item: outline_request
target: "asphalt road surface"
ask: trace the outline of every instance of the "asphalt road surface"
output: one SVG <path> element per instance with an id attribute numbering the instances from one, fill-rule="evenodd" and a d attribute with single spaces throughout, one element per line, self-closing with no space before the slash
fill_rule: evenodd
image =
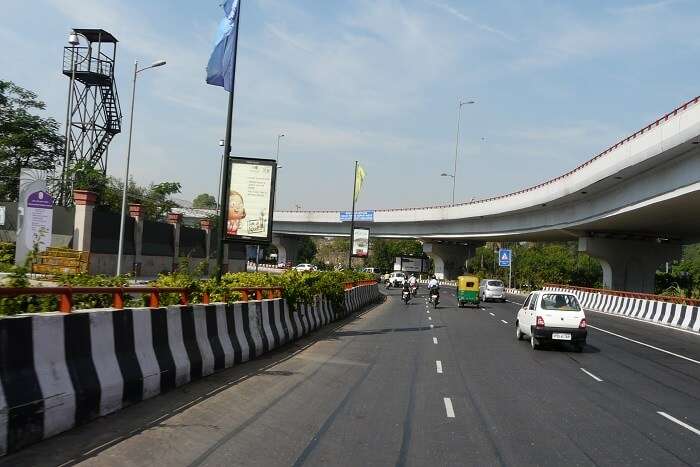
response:
<path id="1" fill-rule="evenodd" d="M 527 341 L 516 342 L 514 329 L 515 303 L 487 303 L 477 309 L 458 309 L 449 289 L 443 289 L 441 306 L 436 310 L 428 307 L 422 294 L 405 306 L 394 290 L 383 304 L 260 359 L 217 374 L 63 434 L 0 460 L 0 465 L 241 466 L 345 465 L 354 466 L 425 465 L 566 465 L 655 466 L 700 465 L 700 336 L 626 319 L 588 312 L 589 342 L 582 354 L 564 346 L 533 351 Z"/>

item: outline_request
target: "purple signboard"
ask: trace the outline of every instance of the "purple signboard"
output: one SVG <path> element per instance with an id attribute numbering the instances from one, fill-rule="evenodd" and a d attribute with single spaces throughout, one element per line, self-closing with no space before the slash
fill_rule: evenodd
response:
<path id="1" fill-rule="evenodd" d="M 27 207 L 35 208 L 52 209 L 53 207 L 53 199 L 50 194 L 44 191 L 38 191 L 30 194 L 27 200 Z"/>

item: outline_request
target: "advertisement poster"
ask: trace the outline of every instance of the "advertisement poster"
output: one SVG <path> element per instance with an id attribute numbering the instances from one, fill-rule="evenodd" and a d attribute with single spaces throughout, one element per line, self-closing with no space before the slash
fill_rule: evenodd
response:
<path id="1" fill-rule="evenodd" d="M 369 241 L 369 229 L 363 228 L 355 228 L 353 231 L 353 235 L 352 256 L 357 257 L 368 257 Z"/>
<path id="2" fill-rule="evenodd" d="M 355 211 L 354 221 L 358 222 L 374 222 L 374 210 L 368 210 L 364 211 Z M 340 222 L 350 222 L 352 218 L 352 211 L 340 211 Z"/>
<path id="3" fill-rule="evenodd" d="M 394 263 L 394 271 L 415 272 L 421 273 L 423 272 L 427 272 L 429 268 L 429 260 L 421 258 L 403 257 L 396 257 Z"/>
<path id="4" fill-rule="evenodd" d="M 47 192 L 46 171 L 31 169 L 21 169 L 17 215 L 18 216 L 16 241 L 15 264 L 23 265 L 28 254 L 36 245 L 39 251 L 44 251 L 51 243 L 53 212 L 53 197 Z"/>
<path id="5" fill-rule="evenodd" d="M 235 158 L 230 158 L 229 164 L 230 182 L 228 193 L 226 217 L 226 240 L 253 243 L 270 243 L 272 234 L 272 217 L 275 183 L 275 161 L 263 159 Z"/>

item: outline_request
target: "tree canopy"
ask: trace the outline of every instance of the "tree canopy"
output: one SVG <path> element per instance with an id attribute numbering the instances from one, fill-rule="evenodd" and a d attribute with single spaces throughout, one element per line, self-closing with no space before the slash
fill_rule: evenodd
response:
<path id="1" fill-rule="evenodd" d="M 212 195 L 205 193 L 203 193 L 198 195 L 193 199 L 192 204 L 192 208 L 203 209 L 217 209 L 217 203 L 216 198 Z"/>
<path id="2" fill-rule="evenodd" d="M 64 148 L 64 139 L 59 133 L 59 124 L 52 118 L 46 118 L 36 115 L 36 111 L 45 110 L 45 105 L 34 92 L 24 89 L 10 81 L 0 80 L 0 200 L 15 201 L 18 196 L 19 177 L 21 168 L 26 167 L 45 170 L 58 170 L 62 163 L 62 156 Z"/>

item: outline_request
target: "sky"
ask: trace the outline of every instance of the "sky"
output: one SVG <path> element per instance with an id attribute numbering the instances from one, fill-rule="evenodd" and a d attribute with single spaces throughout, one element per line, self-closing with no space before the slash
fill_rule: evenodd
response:
<path id="1" fill-rule="evenodd" d="M 485 2 L 449 0 L 242 0 L 232 144 L 232 155 L 275 158 L 277 135 L 281 134 L 277 203 L 278 209 L 329 210 L 351 208 L 354 160 L 359 160 L 368 175 L 357 205 L 360 210 L 450 204 L 453 181 L 440 173 L 452 173 L 455 155 L 458 99 L 472 99 L 476 103 L 462 107 L 456 183 L 456 202 L 506 193 L 544 181 L 569 170 L 700 93 L 700 3 L 695 0 L 590 0 L 586 1 L 492 0 Z M 168 65 L 138 75 L 131 165 L 133 178 L 141 184 L 175 181 L 182 183 L 180 198 L 190 200 L 200 193 L 216 194 L 228 96 L 222 88 L 205 84 L 205 69 L 222 12 L 219 0 L 38 0 L 19 2 L 2 0 L 0 77 L 37 92 L 47 105 L 45 114 L 64 124 L 68 82 L 61 72 L 62 51 L 71 28 L 103 28 L 118 38 L 116 77 L 125 125 L 110 147 L 108 173 L 123 178 L 134 60 L 145 65 L 164 58 Z"/>

